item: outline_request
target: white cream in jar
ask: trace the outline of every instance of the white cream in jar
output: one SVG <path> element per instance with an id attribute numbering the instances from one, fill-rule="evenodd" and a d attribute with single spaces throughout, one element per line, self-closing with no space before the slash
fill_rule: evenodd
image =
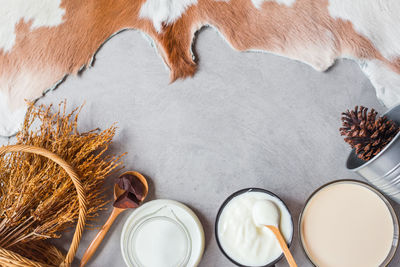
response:
<path id="1" fill-rule="evenodd" d="M 291 240 L 293 233 L 293 225 L 290 213 L 282 201 L 276 197 L 266 193 L 255 191 L 247 191 L 231 199 L 223 208 L 218 219 L 217 232 L 217 237 L 221 247 L 228 256 L 234 261 L 242 265 L 249 266 L 264 266 L 276 260 L 283 253 L 275 236 L 268 228 L 256 224 L 252 215 L 254 205 L 261 200 L 268 200 L 273 202 L 280 211 L 280 229 L 287 242 Z"/>
<path id="2" fill-rule="evenodd" d="M 201 223 L 193 211 L 181 203 L 172 200 L 158 199 L 145 203 L 133 211 L 131 215 L 127 220 L 123 228 L 121 236 L 121 247 L 122 255 L 127 266 L 132 267 L 197 267 L 203 255 L 204 247 L 204 232 Z"/>

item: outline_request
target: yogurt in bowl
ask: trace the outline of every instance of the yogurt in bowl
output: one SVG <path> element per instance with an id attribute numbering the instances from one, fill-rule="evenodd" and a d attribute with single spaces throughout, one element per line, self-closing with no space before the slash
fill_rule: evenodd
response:
<path id="1" fill-rule="evenodd" d="M 293 237 L 293 224 L 292 217 L 285 203 L 278 197 L 267 190 L 254 188 L 240 190 L 228 197 L 222 205 L 217 215 L 215 227 L 216 240 L 222 252 L 230 261 L 239 266 L 272 266 L 283 257 L 282 251 L 278 241 L 274 234 L 268 228 L 259 225 L 254 221 L 253 214 L 253 209 L 259 200 L 268 200 L 274 203 L 280 212 L 280 219 L 279 228 L 289 245 Z"/>

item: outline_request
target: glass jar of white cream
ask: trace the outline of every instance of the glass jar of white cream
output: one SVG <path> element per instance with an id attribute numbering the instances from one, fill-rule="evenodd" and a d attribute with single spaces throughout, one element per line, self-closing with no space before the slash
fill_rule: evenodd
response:
<path id="1" fill-rule="evenodd" d="M 204 249 L 204 233 L 203 228 L 198 218 L 193 211 L 183 204 L 176 201 L 163 199 L 159 199 L 145 203 L 134 211 L 132 213 L 125 223 L 121 236 L 121 247 L 122 255 L 127 266 L 132 267 L 196 267 L 199 263 L 202 257 Z"/>

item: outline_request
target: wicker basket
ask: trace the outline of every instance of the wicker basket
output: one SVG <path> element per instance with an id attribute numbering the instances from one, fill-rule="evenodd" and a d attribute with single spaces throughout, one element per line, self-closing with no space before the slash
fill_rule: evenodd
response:
<path id="1" fill-rule="evenodd" d="M 8 146 L 0 147 L 0 155 L 12 152 L 23 152 L 36 154 L 47 158 L 53 161 L 63 168 L 70 177 L 76 189 L 79 203 L 79 215 L 77 224 L 71 245 L 64 261 L 59 266 L 70 266 L 74 258 L 78 248 L 84 228 L 86 220 L 87 204 L 85 193 L 77 174 L 71 165 L 55 154 L 43 148 L 25 145 L 12 145 Z M 23 267 L 28 266 L 45 267 L 43 266 L 50 267 L 48 265 L 34 261 L 16 253 L 0 247 L 0 266 L 19 266 Z"/>

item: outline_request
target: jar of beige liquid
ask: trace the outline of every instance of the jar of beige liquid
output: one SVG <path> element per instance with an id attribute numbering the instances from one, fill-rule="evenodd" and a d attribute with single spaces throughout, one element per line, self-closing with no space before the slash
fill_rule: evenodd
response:
<path id="1" fill-rule="evenodd" d="M 281 199 L 267 190 L 255 188 L 241 190 L 231 195 L 225 200 L 218 212 L 215 225 L 215 231 L 217 243 L 222 252 L 230 261 L 239 266 L 272 266 L 283 257 L 279 243 L 274 234 L 267 227 L 257 224 L 254 219 L 253 214 L 253 209 L 258 201 L 271 201 L 279 211 L 280 217 L 279 228 L 289 245 L 293 237 L 293 224 L 291 215 L 287 207 Z"/>
<path id="2" fill-rule="evenodd" d="M 397 217 L 391 205 L 381 193 L 367 184 L 354 180 L 340 180 L 328 184 L 316 190 L 309 198 L 300 216 L 299 225 L 301 244 L 310 261 L 316 266 L 321 267 L 369 267 L 386 266 L 394 256 L 398 243 L 399 226 Z"/>

